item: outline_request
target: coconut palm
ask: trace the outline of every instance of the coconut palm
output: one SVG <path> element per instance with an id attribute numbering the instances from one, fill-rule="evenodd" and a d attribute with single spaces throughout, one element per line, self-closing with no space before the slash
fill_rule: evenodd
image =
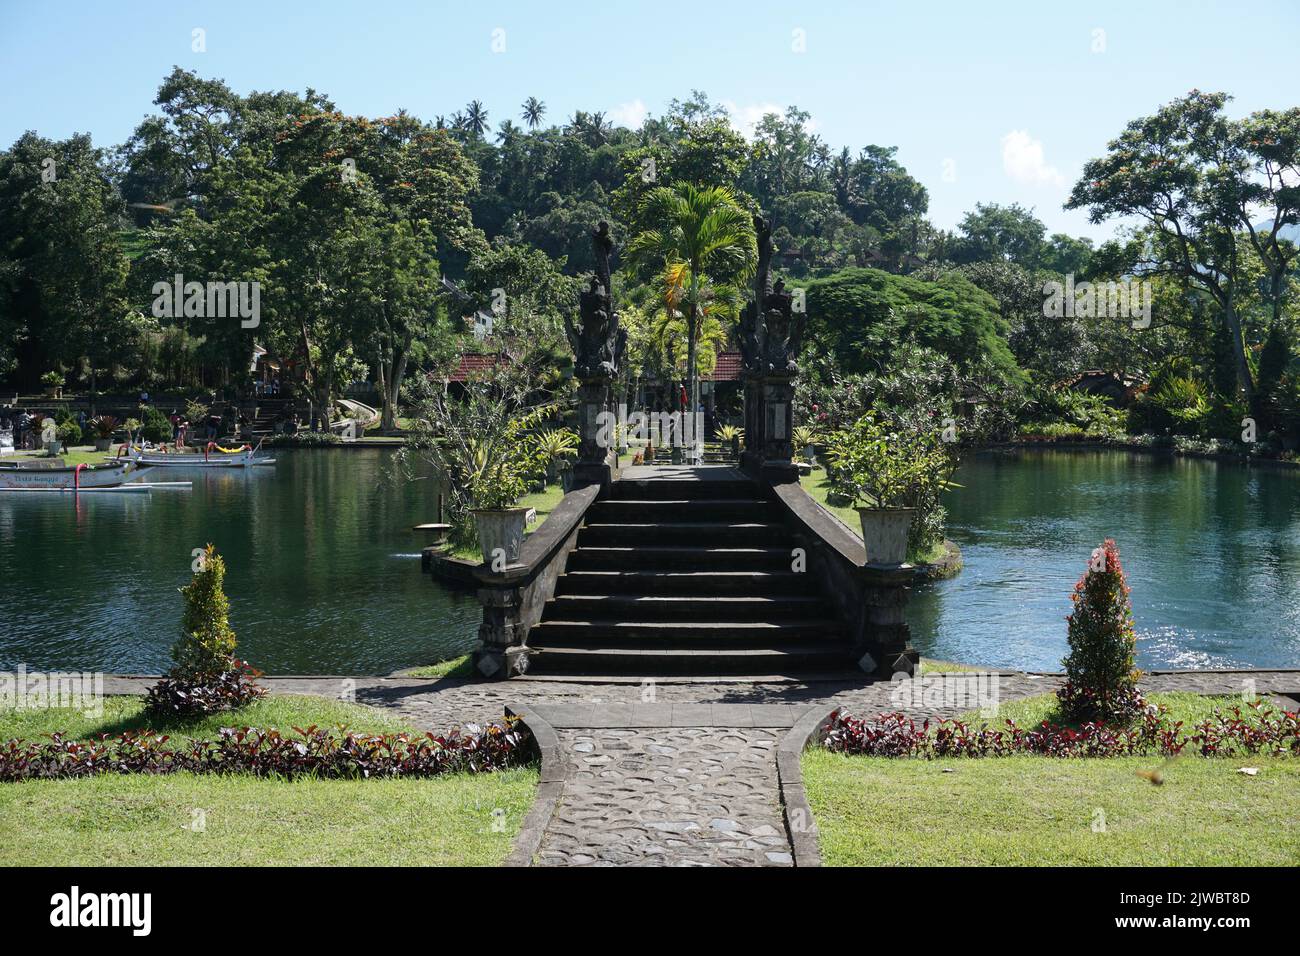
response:
<path id="1" fill-rule="evenodd" d="M 689 184 L 655 188 L 645 200 L 646 221 L 660 223 L 659 227 L 639 233 L 628 245 L 628 256 L 634 264 L 661 268 L 665 277 L 665 299 L 670 309 L 679 311 L 684 321 L 687 343 L 686 369 L 691 410 L 699 406 L 697 352 L 702 316 L 718 313 L 724 300 L 717 293 L 728 280 L 739 280 L 751 272 L 756 258 L 755 239 L 751 218 L 737 203 L 731 191 L 723 186 L 698 189 Z M 717 305 L 710 308 L 707 286 L 712 279 L 720 284 L 712 296 Z"/>
<path id="2" fill-rule="evenodd" d="M 530 130 L 535 130 L 541 123 L 546 110 L 545 103 L 530 95 L 522 106 L 522 111 L 521 115 Z"/>
<path id="3" fill-rule="evenodd" d="M 503 146 L 510 146 L 521 134 L 523 131 L 510 120 L 506 119 L 499 124 L 496 136 L 499 143 Z"/>
<path id="4" fill-rule="evenodd" d="M 482 137 L 488 128 L 488 113 L 481 102 L 477 99 L 470 102 L 466 108 L 464 119 L 465 128 L 476 137 Z"/>

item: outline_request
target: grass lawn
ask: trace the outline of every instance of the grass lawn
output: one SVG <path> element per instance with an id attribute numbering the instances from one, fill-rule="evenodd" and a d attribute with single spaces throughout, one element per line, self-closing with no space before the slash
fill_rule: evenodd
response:
<path id="1" fill-rule="evenodd" d="M 470 655 L 466 654 L 461 656 L 410 669 L 406 673 L 413 677 L 430 678 L 455 677 L 473 677 L 474 673 Z"/>
<path id="2" fill-rule="evenodd" d="M 536 509 L 538 520 L 526 529 L 526 536 L 536 530 L 564 497 L 564 489 L 558 484 L 548 485 L 543 491 L 527 494 L 517 502 L 515 507 Z M 482 553 L 477 543 L 466 546 L 454 547 L 449 553 L 455 557 L 469 560 L 482 561 Z"/>
<path id="3" fill-rule="evenodd" d="M 852 507 L 830 504 L 827 499 L 830 489 L 827 483 L 825 469 L 816 466 L 809 474 L 800 476 L 800 484 L 810 496 L 844 523 L 856 536 L 861 537 L 861 523 L 858 513 Z M 908 554 L 908 561 L 914 564 L 933 563 L 944 557 L 945 550 L 941 541 L 926 554 Z"/>
<path id="4" fill-rule="evenodd" d="M 112 453 L 95 451 L 93 445 L 77 446 L 71 450 L 66 448 L 56 457 L 61 458 L 65 466 L 74 466 L 80 464 L 96 465 L 103 464 Z M 4 456 L 1 460 L 10 461 L 17 459 L 43 458 L 48 457 L 45 451 L 26 451 Z"/>
<path id="5" fill-rule="evenodd" d="M 240 775 L 123 776 L 0 784 L 0 830 L 9 836 L 0 843 L 0 865 L 215 865 L 499 865 L 504 859 L 532 801 L 538 777 L 535 768 L 519 768 L 496 773 L 402 780 L 279 780 Z M 0 741 L 19 735 L 29 739 L 58 728 L 82 738 L 149 725 L 178 736 L 207 736 L 231 724 L 280 727 L 344 724 L 356 731 L 379 732 L 407 729 L 401 721 L 373 708 L 310 697 L 273 697 L 234 712 L 185 724 L 146 720 L 139 698 L 107 698 L 103 717 L 89 718 L 75 710 L 0 711 Z"/>
<path id="6" fill-rule="evenodd" d="M 1208 759 L 1190 755 L 1169 762 L 1158 756 L 1062 759 L 1030 756 L 925 760 L 846 756 L 815 748 L 802 756 L 804 781 L 817 824 L 824 861 L 829 865 L 1293 865 L 1300 863 L 1300 759 L 1247 756 Z M 1214 706 L 1237 701 L 1186 694 L 1158 694 L 1148 698 L 1169 706 L 1172 718 L 1192 723 L 1208 717 Z M 1032 724 L 1051 716 L 1055 698 L 1045 695 L 1002 705 L 998 716 Z M 1161 768 L 1164 784 L 1156 787 L 1138 773 Z M 1237 773 L 1242 766 L 1259 768 L 1256 777 Z"/>

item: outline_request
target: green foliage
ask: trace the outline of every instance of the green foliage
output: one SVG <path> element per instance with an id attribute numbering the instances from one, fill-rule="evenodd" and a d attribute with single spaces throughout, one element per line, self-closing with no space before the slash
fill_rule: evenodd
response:
<path id="1" fill-rule="evenodd" d="M 995 299 L 958 274 L 945 274 L 933 283 L 872 269 L 851 268 L 806 284 L 809 351 L 833 355 L 843 370 L 850 373 L 889 366 L 900 343 L 911 342 L 943 353 L 961 368 L 970 369 L 983 362 L 1007 377 L 1022 376 L 1004 338 L 1007 328 Z"/>
<path id="2" fill-rule="evenodd" d="M 56 434 L 58 439 L 66 449 L 82 443 L 82 430 L 78 424 L 74 421 L 68 421 L 58 425 Z"/>
<path id="3" fill-rule="evenodd" d="M 830 484 L 836 494 L 867 507 L 878 508 L 916 507 L 923 489 L 930 484 L 946 488 L 955 462 L 938 432 L 930 433 L 892 427 L 868 413 L 848 428 L 832 433 L 827 440 Z"/>
<path id="4" fill-rule="evenodd" d="M 223 590 L 225 563 L 212 544 L 208 544 L 199 558 L 200 568 L 181 591 L 184 601 L 182 636 L 171 651 L 175 665 L 170 676 L 188 680 L 197 680 L 230 672 L 237 639 L 228 622 L 229 602 Z"/>
<path id="5" fill-rule="evenodd" d="M 51 371 L 41 375 L 40 381 L 43 386 L 50 389 L 62 387 L 65 382 L 64 376 L 59 372 L 55 371 Z"/>
<path id="6" fill-rule="evenodd" d="M 1068 642 L 1070 650 L 1063 663 L 1067 682 L 1057 694 L 1066 720 L 1121 720 L 1131 717 L 1140 703 L 1137 687 L 1139 673 L 1135 665 L 1136 639 L 1128 588 L 1116 543 L 1108 538 L 1093 554 L 1071 597 L 1073 609 L 1068 618 Z"/>
<path id="7" fill-rule="evenodd" d="M 173 432 L 172 426 L 166 414 L 153 405 L 144 407 L 142 414 L 141 434 L 144 439 L 157 444 L 165 443 L 171 440 Z"/>
<path id="8" fill-rule="evenodd" d="M 88 424 L 95 437 L 101 439 L 112 439 L 121 424 L 115 416 L 109 415 L 100 415 L 89 420 Z"/>

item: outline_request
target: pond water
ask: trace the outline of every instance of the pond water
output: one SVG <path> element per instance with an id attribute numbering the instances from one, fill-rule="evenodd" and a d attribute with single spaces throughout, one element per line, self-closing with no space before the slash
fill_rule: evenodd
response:
<path id="1" fill-rule="evenodd" d="M 977 453 L 963 463 L 954 479 L 963 486 L 948 493 L 949 535 L 961 547 L 966 565 L 956 578 L 917 589 L 909 610 L 914 642 L 924 656 L 990 666 L 1056 671 L 1067 649 L 1065 618 L 1071 610 L 1069 596 L 1093 549 L 1107 536 L 1116 539 L 1130 587 L 1138 638 L 1138 664 L 1145 668 L 1300 667 L 1300 470 L 1111 451 L 1029 450 Z"/>
<path id="2" fill-rule="evenodd" d="M 231 623 L 239 640 L 238 654 L 269 674 L 378 674 L 460 653 L 473 646 L 481 610 L 473 594 L 447 591 L 420 570 L 419 552 L 424 543 L 410 528 L 437 518 L 435 481 L 389 482 L 387 449 L 275 450 L 276 466 L 251 469 L 153 469 L 146 480 L 194 480 L 193 490 L 156 490 L 147 495 L 0 495 L 0 669 L 71 669 L 156 673 L 169 666 L 169 651 L 179 634 L 182 600 L 177 591 L 190 578 L 191 550 L 212 541 L 226 560 Z"/>
<path id="3" fill-rule="evenodd" d="M 268 673 L 378 674 L 464 652 L 473 647 L 481 611 L 473 594 L 450 591 L 419 571 L 420 540 L 409 527 L 436 517 L 434 481 L 390 482 L 386 449 L 276 451 L 276 467 L 246 470 L 154 470 L 152 480 L 193 479 L 192 491 L 157 490 L 148 495 L 0 495 L 0 671 L 14 668 L 157 672 L 166 668 L 177 635 L 192 549 L 213 541 L 228 561 L 226 588 L 241 655 Z M 909 610 L 915 644 L 926 656 L 989 666 L 1057 669 L 1065 652 L 1070 592 L 1092 550 L 1106 535 L 1117 538 L 1132 589 L 1142 667 L 1300 666 L 1300 472 L 1113 452 L 1033 451 L 972 454 L 956 476 L 963 487 L 949 493 L 950 535 L 962 548 L 966 567 L 956 579 L 917 589 Z"/>

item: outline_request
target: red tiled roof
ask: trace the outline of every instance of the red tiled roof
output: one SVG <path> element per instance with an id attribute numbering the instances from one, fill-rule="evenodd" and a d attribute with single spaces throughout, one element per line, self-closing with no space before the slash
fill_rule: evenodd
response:
<path id="1" fill-rule="evenodd" d="M 449 382 L 465 382 L 472 375 L 495 367 L 502 358 L 496 354 L 488 355 L 468 353 L 462 355 L 459 365 L 449 378 Z"/>
<path id="2" fill-rule="evenodd" d="M 736 381 L 740 379 L 743 366 L 740 352 L 723 352 L 718 354 L 714 371 L 711 375 L 703 376 L 701 380 L 710 381 Z"/>

